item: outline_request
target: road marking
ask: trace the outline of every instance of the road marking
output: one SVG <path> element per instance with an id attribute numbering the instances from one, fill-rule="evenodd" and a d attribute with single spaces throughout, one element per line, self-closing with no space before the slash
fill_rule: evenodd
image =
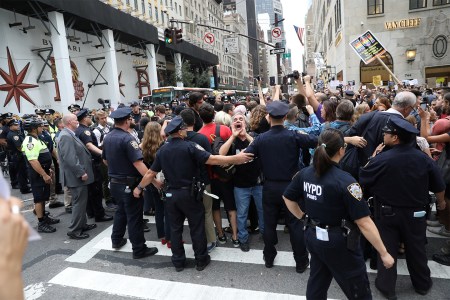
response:
<path id="1" fill-rule="evenodd" d="M 109 243 L 111 243 L 111 239 L 110 238 L 112 231 L 112 225 L 111 225 L 82 247 L 75 253 L 67 258 L 66 259 L 65 261 L 71 262 L 82 263 L 86 263 L 100 251 L 99 249 L 94 247 L 97 244 L 101 241 L 105 239 L 109 239 Z"/>
<path id="2" fill-rule="evenodd" d="M 31 284 L 24 288 L 24 293 L 25 299 L 30 300 L 34 300 L 39 298 L 45 293 L 47 289 L 42 282 L 38 282 L 40 283 Z"/>
<path id="3" fill-rule="evenodd" d="M 218 261 L 236 263 L 244 263 L 264 265 L 263 256 L 263 250 L 252 249 L 248 252 L 243 252 L 238 248 L 228 248 L 218 246 L 210 254 L 212 261 Z M 431 277 L 436 278 L 441 278 L 450 279 L 450 267 L 439 264 L 433 261 L 428 261 L 428 265 L 431 271 Z M 293 257 L 293 252 L 289 251 L 278 251 L 274 263 L 275 266 L 295 267 L 295 261 Z M 153 241 L 147 241 L 146 243 L 148 247 L 155 247 L 159 249 L 157 255 L 162 256 L 172 256 L 171 250 L 159 242 Z M 111 242 L 109 238 L 105 238 L 97 243 L 94 247 L 99 250 L 103 250 L 116 251 L 111 248 Z M 405 259 L 397 259 L 397 273 L 400 275 L 409 275 Z M 191 244 L 184 244 L 187 258 L 194 258 L 194 253 Z M 132 252 L 131 244 L 129 241 L 126 245 L 117 251 L 122 252 Z M 367 262 L 367 273 L 376 273 L 376 270 L 371 270 L 369 266 L 369 262 Z"/>
<path id="4" fill-rule="evenodd" d="M 443 239 L 449 238 L 444 236 L 443 236 L 432 233 L 427 230 L 426 231 L 426 237 L 429 237 Z M 145 219 L 148 219 L 150 224 L 155 224 L 155 217 L 153 216 L 144 216 Z M 276 230 L 279 231 L 284 231 L 284 225 L 277 225 Z M 225 228 L 227 226 L 224 226 L 224 225 L 229 223 L 230 222 L 226 219 L 222 219 L 222 223 Z M 188 226 L 188 222 L 186 219 L 183 225 Z"/>
<path id="5" fill-rule="evenodd" d="M 102 292 L 119 296 L 135 297 L 145 299 L 163 300 L 168 299 L 198 300 L 220 299 L 241 299 L 264 300 L 268 299 L 275 300 L 305 300 L 305 296 L 257 291 L 196 284 L 152 279 L 133 276 L 79 269 L 68 267 L 49 281 L 49 283 L 54 284 Z"/>

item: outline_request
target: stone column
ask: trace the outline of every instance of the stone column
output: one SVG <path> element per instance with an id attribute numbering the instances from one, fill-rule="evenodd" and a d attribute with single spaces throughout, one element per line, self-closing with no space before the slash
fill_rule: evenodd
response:
<path id="1" fill-rule="evenodd" d="M 51 26 L 49 26 L 51 31 L 51 40 L 53 47 L 53 53 L 55 60 L 59 90 L 61 101 L 55 102 L 55 110 L 66 113 L 68 113 L 67 107 L 71 104 L 75 103 L 74 86 L 73 88 L 72 75 L 69 53 L 63 14 L 56 11 L 48 12 L 48 17 L 49 19 L 57 29 L 57 31 Z"/>
<path id="2" fill-rule="evenodd" d="M 120 97 L 119 80 L 118 78 L 119 74 L 117 67 L 116 55 L 114 38 L 113 34 L 113 30 L 109 29 L 102 30 L 104 36 L 107 41 L 103 43 L 106 51 L 105 56 L 105 66 L 104 70 L 102 74 L 106 79 L 108 83 L 107 93 L 104 97 L 104 99 L 110 99 L 112 107 L 117 107 L 121 99 Z M 107 47 L 109 42 L 110 48 Z"/>
<path id="3" fill-rule="evenodd" d="M 147 44 L 146 47 L 146 52 L 148 64 L 148 69 L 147 67 L 150 84 L 150 87 L 152 90 L 158 88 L 159 86 L 157 75 L 156 57 L 155 48 L 154 44 Z"/>
<path id="4" fill-rule="evenodd" d="M 180 80 L 179 82 L 178 78 L 181 78 L 182 76 L 182 58 L 180 53 L 175 53 L 174 57 L 175 63 L 175 72 L 177 79 L 176 85 L 178 86 L 176 87 L 183 87 L 183 82 Z"/>

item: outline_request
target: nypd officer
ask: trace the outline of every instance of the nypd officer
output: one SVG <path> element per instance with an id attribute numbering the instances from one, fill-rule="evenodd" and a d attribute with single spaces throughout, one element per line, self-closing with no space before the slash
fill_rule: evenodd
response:
<path id="1" fill-rule="evenodd" d="M 163 170 L 167 182 L 166 193 L 166 206 L 168 210 L 171 230 L 172 256 L 172 262 L 178 272 L 184 270 L 186 258 L 182 241 L 183 223 L 187 217 L 195 256 L 197 270 L 202 271 L 210 262 L 210 257 L 207 250 L 207 242 L 205 232 L 204 206 L 202 202 L 203 196 L 203 188 L 198 188 L 199 171 L 198 164 L 205 163 L 210 165 L 241 164 L 250 161 L 253 155 L 242 151 L 239 155 L 229 156 L 212 155 L 197 144 L 184 140 L 187 136 L 187 127 L 180 116 L 176 116 L 165 128 L 165 133 L 171 136 L 170 141 L 162 146 L 157 152 L 155 160 L 150 169 L 133 192 L 135 197 L 139 197 L 142 191 L 155 177 L 157 173 Z"/>
<path id="2" fill-rule="evenodd" d="M 102 177 L 100 167 L 102 163 L 101 154 L 102 156 L 102 150 L 98 148 L 97 140 L 93 134 L 90 127 L 93 123 L 91 117 L 88 112 L 88 109 L 84 108 L 77 113 L 77 118 L 79 122 L 79 125 L 75 132 L 75 134 L 85 145 L 92 155 L 92 166 L 94 174 L 94 181 L 88 185 L 88 204 L 86 210 L 88 216 L 95 217 L 96 222 L 112 221 L 113 217 L 105 214 L 105 210 L 102 204 L 103 199 L 102 184 Z"/>
<path id="3" fill-rule="evenodd" d="M 22 151 L 22 143 L 25 137 L 24 136 L 20 129 L 20 124 L 18 120 L 12 119 L 7 124 L 9 131 L 7 135 L 8 150 L 11 159 L 9 163 L 14 164 L 18 175 L 17 179 L 21 194 L 26 194 L 32 192 L 28 186 L 28 177 L 26 174 L 26 165 L 25 158 Z"/>
<path id="4" fill-rule="evenodd" d="M 339 168 L 338 164 L 345 152 L 346 146 L 342 132 L 336 129 L 327 129 L 319 136 L 319 145 L 316 149 L 313 160 L 313 165 L 301 170 L 295 177 L 284 193 L 283 197 L 290 212 L 298 219 L 303 218 L 305 210 L 307 214 L 306 219 L 305 239 L 307 247 L 311 255 L 311 269 L 306 292 L 307 299 L 327 299 L 327 291 L 333 277 L 341 288 L 348 299 L 372 299 L 364 258 L 359 243 L 360 230 L 371 244 L 379 251 L 383 263 L 386 268 L 392 267 L 394 261 L 384 246 L 377 229 L 370 217 L 370 212 L 366 203 L 363 199 L 362 189 L 353 177 Z M 301 202 L 302 210 L 297 201 Z"/>
<path id="5" fill-rule="evenodd" d="M 253 142 L 245 151 L 251 153 L 260 158 L 262 166 L 262 170 L 265 180 L 263 188 L 263 210 L 265 226 L 263 235 L 264 241 L 264 252 L 265 267 L 272 268 L 277 252 L 275 246 L 278 241 L 276 230 L 277 222 L 282 210 L 286 211 L 286 224 L 289 229 L 291 243 L 296 264 L 296 270 L 299 274 L 303 272 L 308 268 L 309 261 L 302 230 L 303 226 L 301 222 L 287 211 L 282 196 L 284 191 L 298 170 L 298 161 L 300 153 L 300 149 L 305 147 L 314 148 L 317 144 L 317 136 L 303 134 L 284 128 L 283 123 L 289 110 L 288 104 L 280 101 L 274 101 L 267 105 L 271 127 L 270 130 L 256 137 Z"/>
<path id="6" fill-rule="evenodd" d="M 406 260 L 413 287 L 418 294 L 425 295 L 431 289 L 432 285 L 425 247 L 426 241 L 426 209 L 428 205 L 429 190 L 435 193 L 439 209 L 445 209 L 444 193 L 445 185 L 441 173 L 436 164 L 426 154 L 410 145 L 415 142 L 418 131 L 412 124 L 401 118 L 391 117 L 383 129 L 384 135 L 383 139 L 384 143 L 379 145 L 367 164 L 360 170 L 360 183 L 368 194 L 374 197 L 374 214 L 376 224 L 389 252 L 397 259 L 397 252 L 400 241 L 405 243 Z M 388 269 L 381 268 L 378 260 L 378 271 L 375 286 L 386 296 L 390 299 L 396 299 L 395 289 L 397 274 L 396 268 Z M 388 151 L 383 151 L 384 146 L 389 147 Z"/>
<path id="7" fill-rule="evenodd" d="M 127 107 L 122 107 L 112 112 L 110 116 L 114 119 L 115 128 L 104 138 L 103 144 L 102 157 L 104 162 L 108 167 L 108 174 L 110 178 L 110 189 L 112 194 L 117 202 L 117 209 L 114 218 L 113 228 L 111 237 L 112 241 L 112 248 L 119 249 L 126 244 L 127 240 L 123 237 L 128 226 L 128 236 L 132 244 L 133 258 L 136 259 L 142 258 L 156 254 L 159 250 L 154 247 L 148 248 L 145 243 L 143 217 L 143 198 L 137 199 L 133 197 L 132 191 L 135 186 L 137 186 L 141 178 L 148 170 L 143 161 L 143 156 L 138 144 L 128 130 L 132 121 L 131 108 Z M 159 182 L 155 180 L 155 186 L 161 187 Z"/>
<path id="8" fill-rule="evenodd" d="M 35 205 L 35 209 L 38 220 L 38 232 L 49 233 L 55 232 L 56 230 L 52 225 L 57 223 L 61 220 L 51 218 L 45 214 L 45 202 L 49 200 L 50 194 L 50 185 L 52 182 L 52 170 L 51 172 L 52 157 L 47 145 L 39 137 L 43 129 L 43 122 L 36 118 L 30 118 L 24 121 L 24 128 L 28 133 L 22 144 L 22 148 L 26 158 L 30 183 L 32 190 Z"/>

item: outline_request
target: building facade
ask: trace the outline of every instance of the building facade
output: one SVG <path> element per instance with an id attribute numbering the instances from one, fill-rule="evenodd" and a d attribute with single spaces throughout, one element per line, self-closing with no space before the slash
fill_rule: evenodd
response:
<path id="1" fill-rule="evenodd" d="M 410 0 L 406 1 L 382 0 L 316 0 L 312 5 L 314 48 L 314 53 L 321 53 L 325 61 L 325 68 L 315 73 L 328 81 L 333 77 L 346 83 L 350 81 L 365 83 L 373 82 L 373 76 L 381 76 L 384 85 L 393 79 L 377 60 L 368 65 L 364 64 L 349 45 L 349 43 L 368 30 L 378 39 L 387 51 L 381 58 L 386 65 L 391 69 L 399 80 L 406 80 L 410 81 L 416 79 L 419 85 L 427 83 L 431 87 L 442 84 L 447 85 L 450 78 L 450 2 L 446 0 Z"/>

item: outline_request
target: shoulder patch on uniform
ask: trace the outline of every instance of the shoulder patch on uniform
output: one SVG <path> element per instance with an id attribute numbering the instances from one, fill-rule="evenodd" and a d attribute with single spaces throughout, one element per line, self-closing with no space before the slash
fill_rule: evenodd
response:
<path id="1" fill-rule="evenodd" d="M 19 137 L 18 136 L 14 136 L 13 138 L 15 141 L 19 140 Z"/>
<path id="2" fill-rule="evenodd" d="M 363 196 L 363 193 L 361 188 L 359 184 L 357 183 L 351 183 L 347 188 L 350 193 L 353 197 L 359 201 L 362 200 Z"/>
<path id="3" fill-rule="evenodd" d="M 91 132 L 89 130 L 85 130 L 84 132 L 87 136 L 91 136 Z"/>
<path id="4" fill-rule="evenodd" d="M 137 150 L 139 149 L 139 146 L 137 142 L 135 141 L 131 141 L 130 143 L 133 148 Z"/>
<path id="5" fill-rule="evenodd" d="M 303 132 L 305 131 L 298 130 L 297 133 L 306 135 L 308 133 Z"/>
<path id="6" fill-rule="evenodd" d="M 27 148 L 28 150 L 32 150 L 34 148 L 34 144 L 32 143 L 27 143 Z"/>
<path id="7" fill-rule="evenodd" d="M 196 143 L 194 143 L 195 147 L 200 150 L 202 151 L 206 151 L 205 150 L 203 147 Z"/>
<path id="8" fill-rule="evenodd" d="M 1 130 L 0 128 L 0 135 L 3 131 L 2 128 Z"/>

